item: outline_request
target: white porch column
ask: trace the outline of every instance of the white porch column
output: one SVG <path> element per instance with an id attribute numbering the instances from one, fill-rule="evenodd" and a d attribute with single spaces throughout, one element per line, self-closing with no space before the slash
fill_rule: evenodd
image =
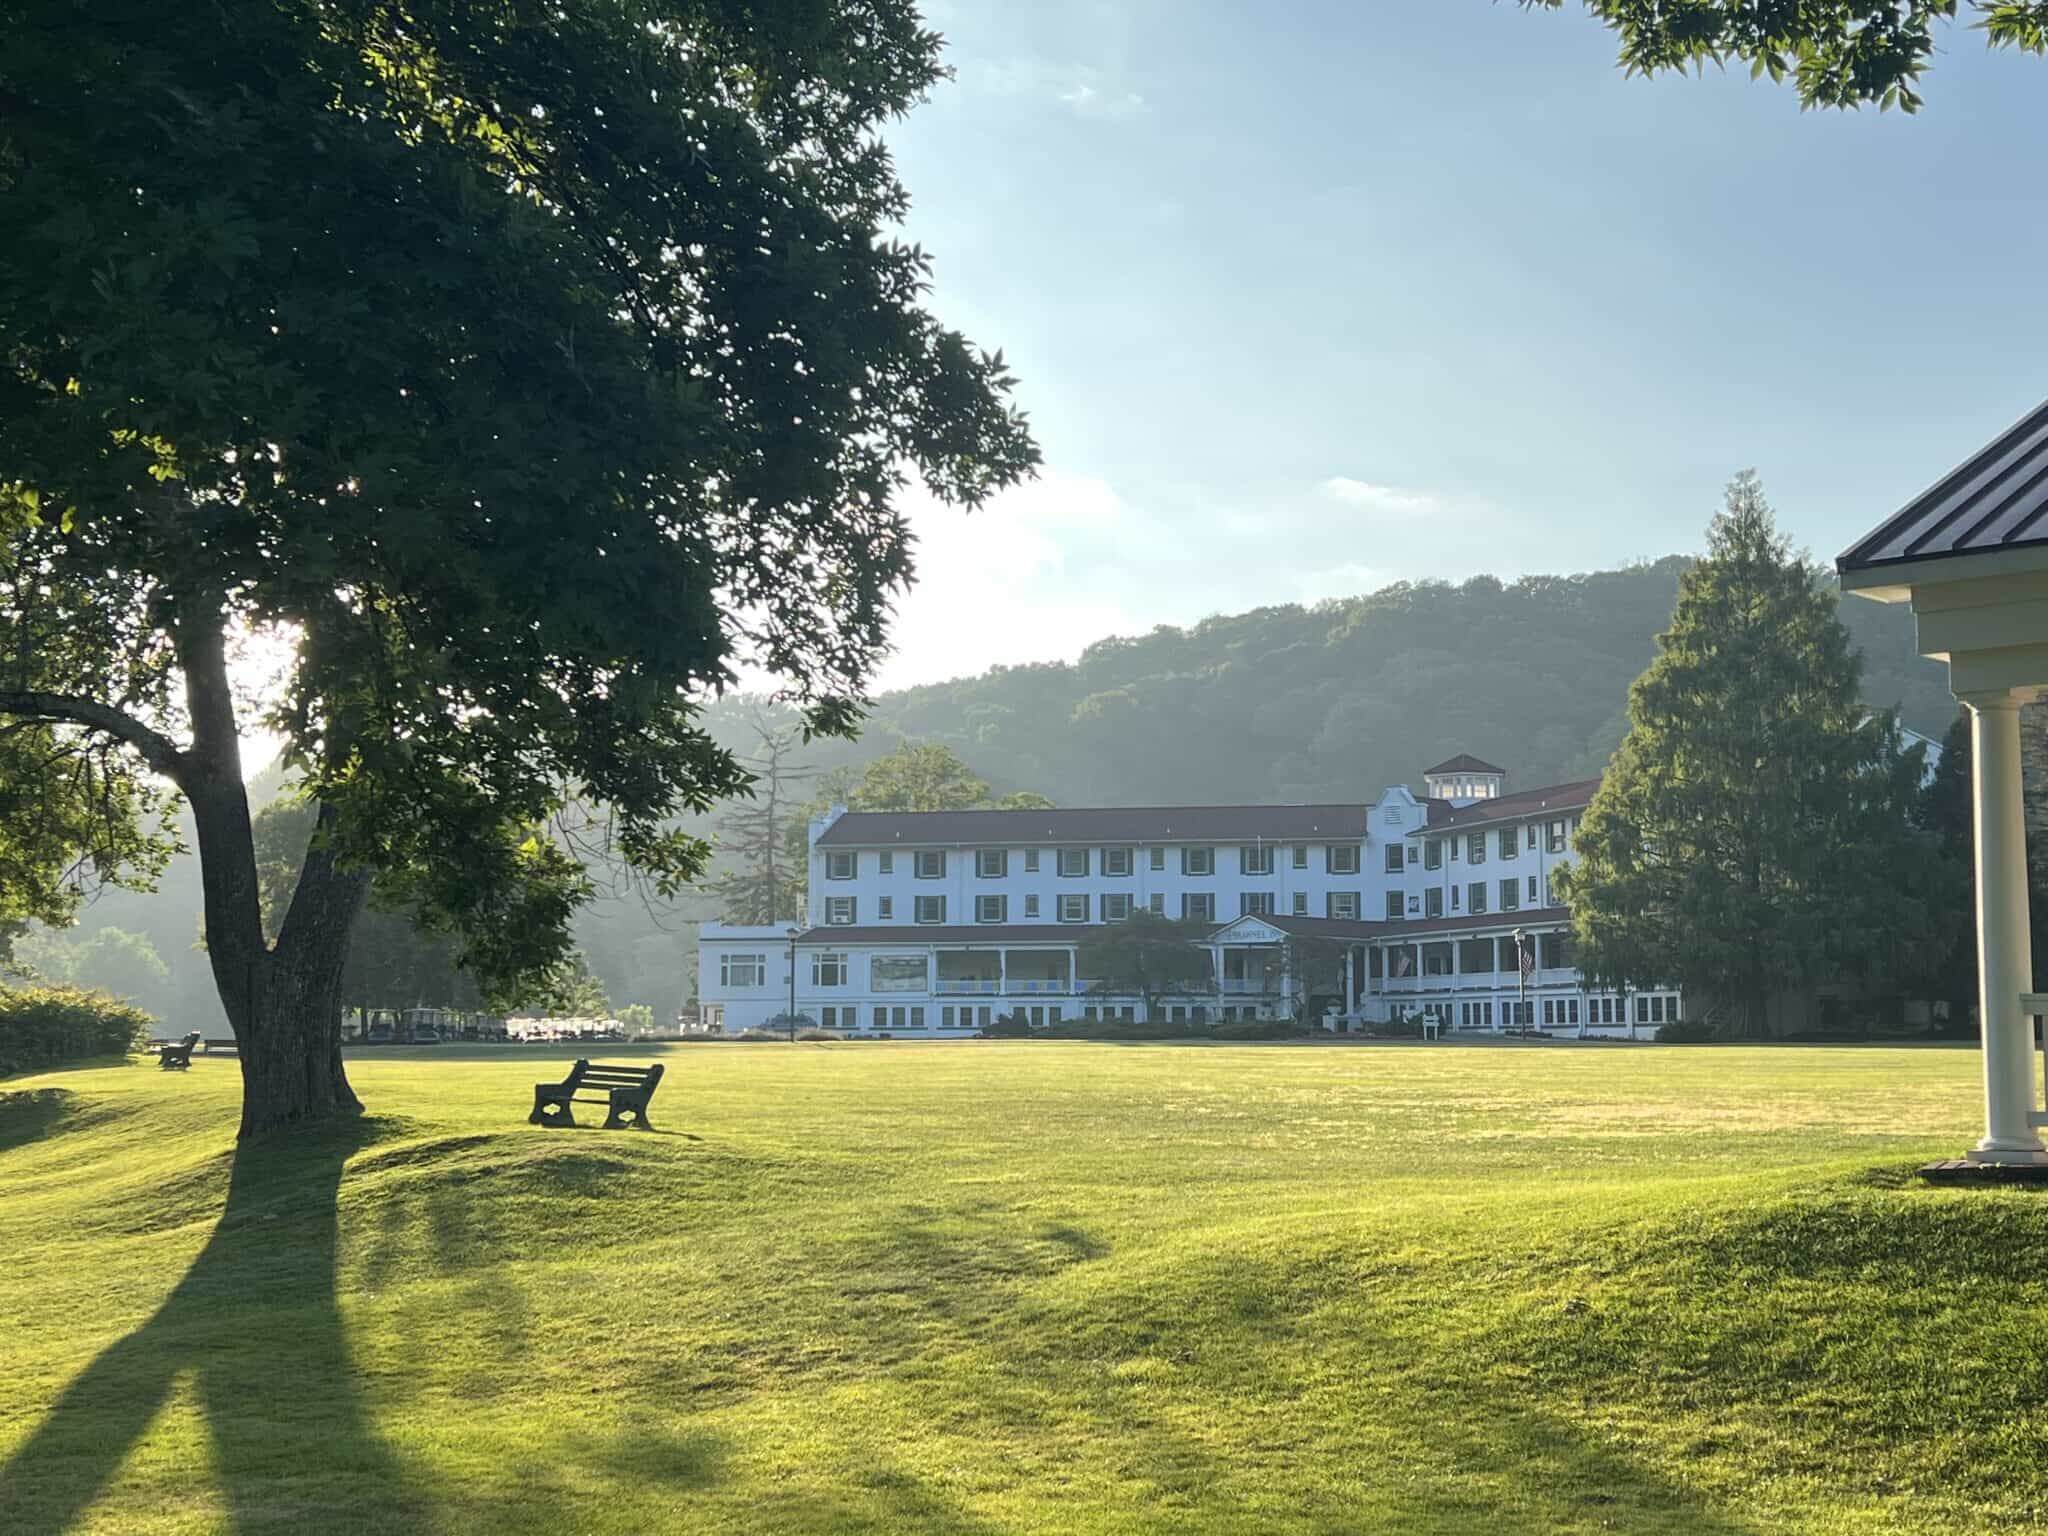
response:
<path id="1" fill-rule="evenodd" d="M 1987 1133 L 1969 1155 L 1973 1160 L 2000 1163 L 2048 1163 L 2048 1153 L 2029 1119 L 2034 1104 L 2032 1024 L 2020 1010 L 2019 995 L 2032 991 L 2029 912 L 2019 726 L 2019 697 L 2010 692 L 1963 694 L 1971 715 L 1977 934 Z"/>
<path id="2" fill-rule="evenodd" d="M 999 948 L 998 953 L 999 964 L 998 985 L 998 998 L 1007 997 L 1007 948 Z M 998 1012 L 1002 1011 L 999 1007 Z"/>
<path id="3" fill-rule="evenodd" d="M 1357 1014 L 1356 970 L 1362 962 L 1363 950 L 1358 946 L 1347 946 L 1344 971 L 1345 985 L 1345 1010 L 1348 1030 L 1351 1021 Z"/>

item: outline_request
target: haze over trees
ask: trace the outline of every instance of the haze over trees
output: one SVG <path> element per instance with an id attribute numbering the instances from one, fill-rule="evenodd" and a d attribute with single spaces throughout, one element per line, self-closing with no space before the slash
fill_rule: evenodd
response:
<path id="1" fill-rule="evenodd" d="M 1861 670 L 1825 574 L 1792 555 L 1753 474 L 1732 481 L 1725 509 L 1709 528 L 1707 555 L 1684 576 L 1671 626 L 1658 637 L 1658 655 L 1628 693 L 1629 729 L 1576 833 L 1576 860 L 1559 874 L 1560 892 L 1571 906 L 1580 969 L 1608 984 L 1677 983 L 1693 996 L 1732 1005 L 1734 1032 L 1762 1035 L 1774 994 L 1842 980 L 1883 992 L 1927 969 L 1935 922 L 1926 887 L 1912 875 L 1935 864 L 1937 841 L 1918 824 L 1923 751 L 1905 745 L 1891 711 L 1871 711 L 1861 694 Z"/>
<path id="2" fill-rule="evenodd" d="M 358 1107 L 339 1056 L 339 983 L 369 884 L 455 942 L 470 973 L 509 997 L 546 984 L 596 883 L 560 838 L 564 819 L 597 829 L 602 855 L 668 892 L 703 873 L 707 845 L 676 823 L 745 786 L 745 769 L 699 724 L 700 705 L 746 661 L 777 680 L 814 730 L 847 729 L 912 561 L 897 492 L 914 475 L 943 502 L 971 504 L 1028 473 L 1037 459 L 1003 366 L 926 312 L 927 259 L 885 235 L 907 206 L 878 131 L 941 79 L 937 41 L 905 0 L 821 0 L 795 7 L 674 4 L 654 26 L 639 8 L 603 2 L 545 11 L 231 1 L 100 15 L 48 2 L 9 13 L 0 137 L 0 610 L 0 716 L 38 729 L 61 760 L 31 782 L 97 775 L 70 845 L 108 874 L 147 869 L 151 785 L 168 780 L 191 806 L 202 873 L 207 957 L 243 1063 L 243 1134 Z M 275 941 L 264 927 L 240 737 L 258 716 L 281 736 L 317 822 Z M 282 686 L 257 702 L 236 697 L 228 654 L 245 633 L 282 636 L 292 647 Z"/>

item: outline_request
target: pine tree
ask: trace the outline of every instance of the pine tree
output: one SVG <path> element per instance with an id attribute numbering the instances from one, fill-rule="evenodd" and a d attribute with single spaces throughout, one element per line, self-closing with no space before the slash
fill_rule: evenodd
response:
<path id="1" fill-rule="evenodd" d="M 793 863 L 788 851 L 793 828 L 802 828 L 805 812 L 796 802 L 795 787 L 812 776 L 811 770 L 798 768 L 793 757 L 803 744 L 802 728 L 792 721 L 778 721 L 759 706 L 750 713 L 758 744 L 754 752 L 740 760 L 754 780 L 751 798 L 739 804 L 720 821 L 719 846 L 736 864 L 709 885 L 725 922 L 768 926 L 784 918 L 798 918 L 802 912 L 803 868 L 800 858 Z"/>
<path id="2" fill-rule="evenodd" d="M 1563 879 L 1584 969 L 1606 984 L 1668 982 L 1733 1005 L 1733 1027 L 1746 1034 L 1762 1033 L 1771 995 L 1839 979 L 1873 990 L 1924 967 L 1931 938 L 1929 894 L 1910 874 L 1930 857 L 1934 839 L 1914 819 L 1923 754 L 1905 747 L 1894 715 L 1870 712 L 1859 696 L 1861 666 L 1821 573 L 1792 554 L 1752 473 L 1737 475 L 1708 534 L 1708 554 L 1682 579 L 1676 609 L 1650 666 L 1630 689 L 1628 734 L 1614 756 L 1576 838 L 1577 861 Z"/>

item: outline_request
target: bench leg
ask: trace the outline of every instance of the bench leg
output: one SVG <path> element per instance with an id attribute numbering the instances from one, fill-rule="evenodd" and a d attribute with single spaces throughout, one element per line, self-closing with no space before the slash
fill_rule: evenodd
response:
<path id="1" fill-rule="evenodd" d="M 549 1085 L 536 1085 L 534 1108 L 529 1117 L 529 1124 L 555 1127 L 576 1125 L 570 1099 L 566 1094 L 550 1095 Z"/>
<path id="2" fill-rule="evenodd" d="M 604 1129 L 633 1128 L 651 1130 L 646 1114 L 647 1097 L 636 1095 L 627 1098 L 614 1092 L 610 1100 L 609 1112 Z"/>

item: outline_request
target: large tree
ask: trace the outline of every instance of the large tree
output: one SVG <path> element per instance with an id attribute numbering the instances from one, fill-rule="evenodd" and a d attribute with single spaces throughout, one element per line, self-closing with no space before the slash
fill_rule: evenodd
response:
<path id="1" fill-rule="evenodd" d="M 1805 106 L 1851 108 L 1871 103 L 1915 112 L 1922 102 L 1916 87 L 1935 50 L 1938 25 L 1954 21 L 1965 9 L 1992 47 L 2011 47 L 2037 55 L 2048 51 L 2048 0 L 1883 0 L 1584 0 L 1586 8 L 1621 38 L 1620 63 L 1632 74 L 1722 66 L 1732 61 L 1748 64 L 1753 75 L 1794 81 Z M 1524 5 L 1560 9 L 1568 0 L 1523 0 Z"/>
<path id="2" fill-rule="evenodd" d="M 1915 820 L 1923 755 L 1905 746 L 1893 715 L 1869 710 L 1859 697 L 1860 666 L 1823 574 L 1791 553 L 1752 474 L 1737 476 L 1709 531 L 1707 555 L 1682 579 L 1676 609 L 1649 668 L 1629 691 L 1629 727 L 1575 838 L 1576 862 L 1560 875 L 1585 972 L 1606 983 L 1674 983 L 1732 1004 L 1734 1027 L 1750 1034 L 1765 1028 L 1767 999 L 1781 991 L 1838 979 L 1878 987 L 1922 970 L 1932 936 L 1929 893 L 1912 877 L 1934 857 L 1934 840 Z"/>
<path id="3" fill-rule="evenodd" d="M 757 740 L 754 750 L 741 760 L 753 780 L 748 796 L 725 813 L 718 827 L 718 845 L 729 865 L 709 886 L 725 922 L 767 926 L 802 911 L 805 885 L 804 858 L 791 850 L 801 845 L 806 810 L 795 800 L 798 787 L 815 773 L 797 765 L 796 756 L 805 743 L 799 723 L 777 718 L 759 701 L 754 701 L 749 718 Z"/>
<path id="4" fill-rule="evenodd" d="M 887 235 L 907 205 L 878 131 L 940 78 L 939 45 L 908 0 L 582 0 L 570 7 L 511 0 L 226 0 L 200 7 L 24 0 L 0 17 L 0 712 L 161 777 L 189 800 L 202 861 L 208 959 L 241 1054 L 244 1133 L 359 1107 L 342 1070 L 337 986 L 368 883 L 459 942 L 466 967 L 509 991 L 539 985 L 568 952 L 568 920 L 591 886 L 559 823 L 669 891 L 701 870 L 706 849 L 671 822 L 745 786 L 745 770 L 700 728 L 696 712 L 746 662 L 773 676 L 815 729 L 848 728 L 912 561 L 898 490 L 914 474 L 944 501 L 971 504 L 1029 472 L 1036 456 L 1002 367 L 925 311 L 926 258 Z M 274 943 L 262 923 L 240 738 L 257 718 L 277 733 L 318 814 L 303 868 Z M 229 658 L 243 636 L 278 637 L 290 653 L 275 691 L 247 698 Z"/>
<path id="5" fill-rule="evenodd" d="M 1198 944 L 1213 925 L 1165 918 L 1146 910 L 1137 910 L 1125 921 L 1099 925 L 1086 931 L 1076 949 L 1076 969 L 1092 982 L 1092 990 L 1101 994 L 1140 997 L 1144 1022 L 1151 1022 L 1157 1003 L 1167 996 L 1205 990 L 1211 974 L 1210 954 Z"/>

